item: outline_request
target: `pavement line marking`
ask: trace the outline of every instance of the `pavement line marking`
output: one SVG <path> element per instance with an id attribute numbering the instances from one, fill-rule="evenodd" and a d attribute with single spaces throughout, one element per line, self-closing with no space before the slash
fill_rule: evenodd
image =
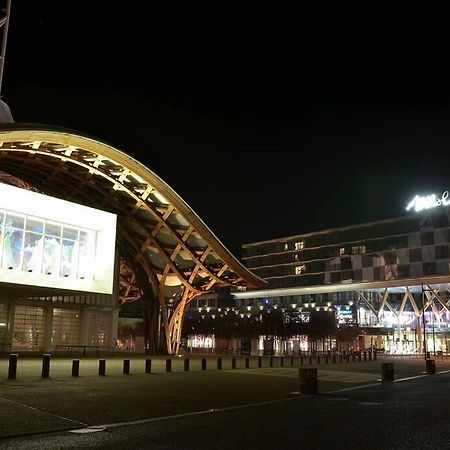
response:
<path id="1" fill-rule="evenodd" d="M 66 421 L 72 422 L 78 425 L 81 425 L 86 426 L 86 424 L 82 422 L 81 422 L 58 415 L 47 411 L 18 402 L 4 398 L 5 397 L 0 397 L 0 400 L 11 403 L 12 404 L 18 405 L 22 407 L 30 409 L 37 412 L 44 413 L 57 418 L 62 419 Z"/>
<path id="2" fill-rule="evenodd" d="M 80 429 L 71 430 L 68 432 L 74 433 L 93 432 L 88 430 L 94 429 L 94 431 L 102 431 L 106 429 L 137 425 L 162 421 L 188 417 L 218 413 L 254 407 L 285 402 L 298 399 L 298 397 L 293 397 L 291 398 L 286 398 L 240 405 L 221 408 L 215 408 L 208 410 L 191 412 L 158 417 L 146 419 L 140 419 L 132 421 L 127 421 L 109 424 L 90 426 Z"/>

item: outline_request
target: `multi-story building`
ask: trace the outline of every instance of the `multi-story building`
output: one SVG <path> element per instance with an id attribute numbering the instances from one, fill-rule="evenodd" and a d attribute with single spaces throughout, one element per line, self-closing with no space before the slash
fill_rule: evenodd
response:
<path id="1" fill-rule="evenodd" d="M 192 303 L 193 321 L 201 324 L 210 321 L 211 329 L 218 333 L 219 324 L 231 314 L 234 321 L 254 336 L 253 350 L 261 352 L 275 343 L 275 351 L 294 351 L 298 349 L 345 349 L 353 347 L 375 347 L 398 353 L 416 353 L 426 351 L 450 353 L 450 214 L 448 194 L 444 193 L 441 199 L 435 196 L 417 197 L 408 205 L 410 212 L 399 218 L 302 234 L 243 245 L 243 260 L 248 269 L 268 282 L 268 289 L 232 292 L 233 303 L 229 311 L 221 311 L 212 303 Z M 279 327 L 267 326 L 276 316 Z M 194 313 L 196 308 L 201 316 L 201 321 Z M 328 319 L 333 316 L 334 330 Z"/>

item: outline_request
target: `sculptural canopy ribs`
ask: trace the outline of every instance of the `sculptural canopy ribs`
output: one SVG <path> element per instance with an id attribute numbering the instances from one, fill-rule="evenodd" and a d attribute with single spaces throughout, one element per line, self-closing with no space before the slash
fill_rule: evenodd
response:
<path id="1" fill-rule="evenodd" d="M 184 312 L 187 303 L 203 293 L 220 286 L 235 286 L 264 287 L 265 282 L 247 270 L 226 248 L 177 193 L 148 168 L 123 152 L 96 139 L 65 129 L 51 129 L 41 126 L 21 124 L 7 124 L 0 127 L 0 170 L 18 178 L 43 193 L 115 213 L 118 217 L 117 249 L 120 256 L 135 273 L 136 282 L 151 310 L 147 318 L 147 328 L 155 329 L 160 306 L 161 317 L 165 332 L 165 342 L 168 353 L 178 353 Z"/>

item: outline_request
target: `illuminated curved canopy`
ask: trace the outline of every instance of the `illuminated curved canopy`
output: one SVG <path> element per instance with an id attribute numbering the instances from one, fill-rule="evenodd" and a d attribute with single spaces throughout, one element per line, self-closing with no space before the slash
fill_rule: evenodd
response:
<path id="1" fill-rule="evenodd" d="M 2 124 L 0 128 L 0 170 L 19 178 L 44 193 L 114 213 L 118 216 L 117 244 L 118 252 L 136 272 L 141 289 L 146 290 L 150 285 L 152 297 L 158 299 L 166 332 L 166 345 L 169 353 L 177 352 L 180 340 L 183 315 L 186 303 L 217 286 L 240 286 L 263 287 L 265 282 L 247 270 L 227 249 L 175 191 L 145 166 L 123 152 L 105 143 L 66 129 L 51 129 L 36 125 L 20 124 Z"/>

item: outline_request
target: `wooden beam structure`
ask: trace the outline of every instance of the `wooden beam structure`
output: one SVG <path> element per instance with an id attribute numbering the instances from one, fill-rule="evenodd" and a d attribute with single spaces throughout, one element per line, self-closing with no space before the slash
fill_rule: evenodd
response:
<path id="1" fill-rule="evenodd" d="M 0 126 L 0 170 L 18 178 L 43 193 L 114 213 L 118 215 L 117 248 L 122 259 L 122 289 L 129 300 L 139 295 L 135 288 L 142 278 L 134 275 L 135 270 L 146 274 L 145 281 L 150 286 L 140 286 L 141 291 L 151 292 L 152 299 L 158 301 L 165 334 L 165 345 L 168 353 L 178 353 L 185 308 L 190 301 L 213 288 L 223 286 L 247 286 L 255 288 L 265 287 L 266 282 L 249 271 L 235 258 L 175 191 L 145 166 L 125 153 L 96 139 L 65 129 L 53 129 L 36 125 L 16 124 L 5 124 Z"/>

